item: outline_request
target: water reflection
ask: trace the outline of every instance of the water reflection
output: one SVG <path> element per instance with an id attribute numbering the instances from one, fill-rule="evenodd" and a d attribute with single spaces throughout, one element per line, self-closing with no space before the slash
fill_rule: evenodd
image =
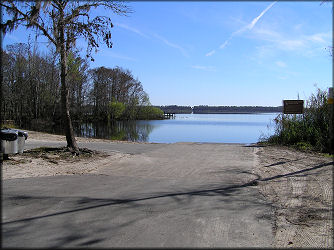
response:
<path id="1" fill-rule="evenodd" d="M 135 121 L 113 121 L 115 122 L 103 123 L 80 123 L 74 124 L 75 135 L 81 137 L 87 137 L 105 139 L 117 140 L 130 141 L 143 142 L 147 142 L 150 134 L 154 128 L 154 125 L 149 123 L 139 123 Z"/>

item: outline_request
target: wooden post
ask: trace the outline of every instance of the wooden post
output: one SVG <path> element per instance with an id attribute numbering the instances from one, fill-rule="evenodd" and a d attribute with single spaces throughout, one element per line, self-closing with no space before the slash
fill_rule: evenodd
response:
<path id="1" fill-rule="evenodd" d="M 3 121 L 2 113 L 3 109 L 3 86 L 3 69 L 1 66 L 0 73 L 0 130 L 2 129 Z M 2 171 L 3 154 L 2 149 L 2 141 L 0 138 L 0 167 Z M 1 65 L 3 65 L 2 62 L 3 57 L 3 53 L 1 51 L 0 59 Z M 3 37 L 3 33 L 1 31 L 0 34 L 0 38 L 2 42 Z M 2 6 L 0 9 L 0 13 L 2 16 Z"/>
<path id="2" fill-rule="evenodd" d="M 333 88 L 329 88 L 328 93 L 328 105 L 330 115 L 329 128 L 329 150 L 331 154 L 334 154 L 334 144 L 333 139 L 334 141 L 333 130 L 333 125 L 334 125 L 333 121 L 334 117 L 333 118 L 334 110 L 334 101 Z"/>

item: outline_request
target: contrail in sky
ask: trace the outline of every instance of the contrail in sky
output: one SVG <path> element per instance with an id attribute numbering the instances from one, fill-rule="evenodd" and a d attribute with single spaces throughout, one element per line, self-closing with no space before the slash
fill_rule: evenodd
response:
<path id="1" fill-rule="evenodd" d="M 272 3 L 263 11 L 262 11 L 260 15 L 254 19 L 253 20 L 248 26 L 250 26 L 247 28 L 252 29 L 254 26 L 263 15 L 278 1 L 276 1 Z"/>
<path id="2" fill-rule="evenodd" d="M 185 57 L 189 57 L 190 56 L 186 53 L 185 49 L 180 46 L 176 44 L 172 43 L 165 38 L 156 34 L 154 36 L 165 43 L 168 46 L 179 50 Z"/>
<path id="3" fill-rule="evenodd" d="M 143 33 L 139 30 L 131 27 L 125 24 L 120 23 L 116 23 L 116 25 L 122 28 L 133 32 L 138 34 L 143 37 L 148 38 L 149 38 L 147 35 Z"/>
<path id="4" fill-rule="evenodd" d="M 251 30 L 260 19 L 277 1 L 276 1 L 272 3 L 265 9 L 255 18 L 253 19 L 251 23 L 250 23 L 238 30 L 232 33 L 226 41 L 222 44 L 221 44 L 219 48 L 221 49 L 225 48 L 232 38 L 236 35 L 240 33 L 242 33 L 246 30 Z M 214 54 L 217 51 L 213 50 L 206 54 L 206 56 L 210 56 Z"/>

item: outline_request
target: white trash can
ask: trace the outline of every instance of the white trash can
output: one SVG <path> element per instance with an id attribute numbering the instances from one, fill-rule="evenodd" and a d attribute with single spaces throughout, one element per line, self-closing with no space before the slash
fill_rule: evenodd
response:
<path id="1" fill-rule="evenodd" d="M 23 153 L 24 148 L 25 144 L 25 140 L 27 139 L 28 135 L 28 133 L 20 130 L 17 130 L 18 134 L 18 153 Z"/>
<path id="2" fill-rule="evenodd" d="M 0 138 L 1 136 L 1 150 L 4 155 L 13 154 L 19 153 L 18 152 L 18 131 L 11 129 L 1 129 Z"/>

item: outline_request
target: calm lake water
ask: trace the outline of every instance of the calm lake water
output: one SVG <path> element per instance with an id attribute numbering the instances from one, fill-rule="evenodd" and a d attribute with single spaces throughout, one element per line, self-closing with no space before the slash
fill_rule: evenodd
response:
<path id="1" fill-rule="evenodd" d="M 262 135 L 272 135 L 274 132 L 274 124 L 273 120 L 279 113 L 264 113 L 262 114 L 176 114 L 175 119 L 124 122 L 100 123 L 88 123 L 74 124 L 75 136 L 98 138 L 130 141 L 143 142 L 171 143 L 178 142 L 194 142 L 233 143 L 256 143 Z M 53 128 L 53 133 L 62 134 L 61 129 Z"/>

